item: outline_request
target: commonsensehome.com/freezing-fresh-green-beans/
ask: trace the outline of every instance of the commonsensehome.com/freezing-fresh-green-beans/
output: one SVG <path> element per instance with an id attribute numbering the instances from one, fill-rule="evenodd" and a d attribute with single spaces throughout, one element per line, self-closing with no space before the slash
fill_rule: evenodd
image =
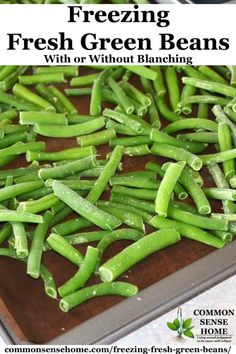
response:
<path id="1" fill-rule="evenodd" d="M 30 277 L 43 279 L 46 295 L 59 300 L 60 309 L 66 312 L 91 298 L 106 295 L 134 296 L 138 290 L 136 285 L 118 279 L 134 265 L 150 255 L 164 248 L 172 247 L 184 237 L 220 249 L 233 240 L 236 230 L 236 172 L 235 168 L 236 148 L 236 67 L 216 66 L 183 67 L 135 66 L 50 67 L 4 66 L 0 69 L 0 204 L 0 257 L 9 257 L 25 263 L 25 272 Z M 44 252 L 56 252 L 77 267 L 77 272 L 62 285 L 44 265 Z M 129 240 L 130 244 L 111 257 L 104 257 L 105 250 L 114 243 L 123 240 Z M 86 107 L 80 108 L 81 96 L 86 96 Z M 80 244 L 86 245 L 86 252 L 81 252 Z M 95 283 L 88 282 L 91 277 L 96 279 Z"/>

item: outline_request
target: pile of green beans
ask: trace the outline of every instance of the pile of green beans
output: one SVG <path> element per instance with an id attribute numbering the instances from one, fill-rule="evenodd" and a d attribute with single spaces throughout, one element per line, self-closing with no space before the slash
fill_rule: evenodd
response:
<path id="1" fill-rule="evenodd" d="M 94 297 L 107 295 L 134 296 L 138 290 L 135 285 L 119 281 L 120 276 L 149 255 L 166 247 L 175 247 L 174 243 L 181 242 L 181 237 L 191 239 L 191 247 L 197 242 L 204 243 L 208 247 L 221 248 L 233 241 L 236 230 L 236 90 L 234 86 L 234 67 L 158 67 L 132 66 L 108 67 L 100 65 L 85 69 L 74 66 L 33 67 L 13 66 L 0 66 L 0 223 L 0 257 L 9 257 L 26 263 L 26 274 L 34 279 L 43 278 L 46 295 L 59 300 L 59 308 L 65 312 Z M 55 252 L 77 268 L 73 276 L 58 287 L 50 271 L 42 263 L 44 251 Z M 112 243 L 128 240 L 133 243 L 104 262 L 104 252 Z M 80 113 L 80 96 L 89 96 L 89 106 L 85 115 Z M 94 275 L 100 278 L 100 283 L 88 287 L 87 283 Z M 27 0 L 27 3 L 60 3 L 65 1 L 57 1 Z M 14 161 L 24 162 L 24 166 L 13 169 L 8 165 Z M 86 245 L 85 252 L 80 249 L 81 244 Z M 79 96 L 73 101 L 69 96 Z"/>

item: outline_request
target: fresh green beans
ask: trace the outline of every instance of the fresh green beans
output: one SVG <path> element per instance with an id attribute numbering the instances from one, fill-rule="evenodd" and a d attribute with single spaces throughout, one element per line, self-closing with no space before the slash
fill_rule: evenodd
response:
<path id="1" fill-rule="evenodd" d="M 84 135 L 92 133 L 104 127 L 105 125 L 105 121 L 103 117 L 99 117 L 101 118 L 94 119 L 88 122 L 84 123 L 70 125 L 66 126 L 56 125 L 50 125 L 36 124 L 34 127 L 34 131 L 39 134 L 44 136 L 62 138 L 71 137 Z"/>
<path id="2" fill-rule="evenodd" d="M 90 156 L 95 156 L 96 154 L 96 148 L 93 146 L 90 146 L 86 147 L 76 148 L 66 149 L 61 151 L 53 152 L 47 152 L 31 151 L 27 151 L 26 156 L 27 161 L 59 161 L 66 160 L 81 159 Z"/>
<path id="3" fill-rule="evenodd" d="M 137 287 L 131 284 L 122 282 L 112 282 L 108 283 L 103 283 L 90 286 L 91 287 L 84 288 L 73 293 L 68 295 L 60 300 L 59 306 L 62 311 L 66 312 L 82 303 L 91 299 L 99 296 L 112 295 L 117 295 L 121 296 L 130 297 L 136 295 L 137 291 L 138 291 Z"/>
<path id="4" fill-rule="evenodd" d="M 107 143 L 111 140 L 115 138 L 116 138 L 116 133 L 114 129 L 108 129 L 100 131 L 99 132 L 88 135 L 81 136 L 77 138 L 77 141 L 79 145 L 83 147 L 88 146 L 92 146 L 99 145 Z"/>
<path id="5" fill-rule="evenodd" d="M 85 257 L 81 266 L 78 272 L 69 280 L 64 284 L 60 286 L 58 290 L 61 297 L 64 297 L 83 287 L 94 272 L 97 261 L 98 255 L 98 250 L 99 249 L 88 246 Z"/>
<path id="6" fill-rule="evenodd" d="M 54 181 L 52 185 L 53 190 L 55 195 L 61 200 L 82 216 L 96 225 L 105 230 L 112 230 L 118 227 L 121 223 L 121 221 L 115 217 L 107 213 L 102 211 L 88 201 L 81 197 L 72 190 L 58 181 Z"/>
<path id="7" fill-rule="evenodd" d="M 28 255 L 28 245 L 26 233 L 24 226 L 21 222 L 12 222 L 12 227 L 14 238 L 14 249 L 15 247 L 17 257 L 25 259 Z"/>
<path id="8" fill-rule="evenodd" d="M 178 104 L 180 100 L 180 92 L 177 74 L 175 68 L 175 67 L 168 66 L 165 72 L 166 83 L 167 85 L 170 103 L 171 107 L 173 111 L 176 111 Z"/>
<path id="9" fill-rule="evenodd" d="M 122 86 L 119 85 L 115 80 L 110 77 L 110 78 L 107 79 L 107 82 L 110 87 L 114 92 L 120 104 L 124 110 L 126 114 L 132 114 L 134 111 L 134 107 L 131 102 L 129 98 L 126 94 L 124 90 L 123 92 Z"/>
<path id="10" fill-rule="evenodd" d="M 221 152 L 229 150 L 233 149 L 232 148 L 232 142 L 230 130 L 227 124 L 228 123 L 222 122 L 218 124 L 218 138 L 220 150 Z M 223 162 L 223 168 L 226 178 L 228 178 L 232 177 L 235 171 L 235 163 L 234 159 L 230 159 L 232 160 L 227 160 Z"/>
<path id="11" fill-rule="evenodd" d="M 202 165 L 202 163 L 201 159 L 197 156 L 182 148 L 180 148 L 173 146 L 165 144 L 158 144 L 154 143 L 151 149 L 152 153 L 160 156 L 167 157 L 173 159 L 177 161 L 186 161 L 187 164 L 192 168 L 197 171 L 201 169 Z"/>
<path id="12" fill-rule="evenodd" d="M 117 278 L 120 275 L 137 263 L 151 254 L 160 250 L 181 240 L 178 232 L 173 229 L 167 229 L 154 232 L 144 237 L 137 241 L 133 244 L 127 247 L 122 251 L 110 259 L 99 268 L 99 274 L 101 278 L 104 282 L 110 282 Z"/>
<path id="13" fill-rule="evenodd" d="M 45 149 L 45 143 L 43 142 L 31 142 L 33 143 L 28 143 L 14 144 L 14 145 L 0 150 L 0 158 L 3 157 L 5 157 L 11 155 L 18 155 L 26 153 L 28 150 L 35 151 L 41 151 Z"/>
<path id="14" fill-rule="evenodd" d="M 9 222 L 28 223 L 43 223 L 43 219 L 41 215 L 36 215 L 31 213 L 15 211 L 16 210 L 0 210 L 0 222 L 4 222 L 9 221 Z"/>
<path id="15" fill-rule="evenodd" d="M 205 130 L 209 130 L 215 132 L 217 132 L 218 127 L 216 123 L 210 120 L 203 119 L 199 118 L 198 119 L 194 118 L 189 118 L 187 119 L 183 119 L 176 122 L 170 124 L 163 129 L 166 133 L 171 134 L 172 134 L 179 131 L 189 129 L 197 129 L 201 128 Z"/>
<path id="16" fill-rule="evenodd" d="M 60 104 L 60 105 L 64 107 L 65 111 L 69 114 L 74 114 L 78 113 L 78 111 L 76 107 L 74 105 L 59 89 L 54 86 L 50 86 L 48 87 L 54 98 L 54 102 L 56 99 Z"/>
<path id="17" fill-rule="evenodd" d="M 186 224 L 182 222 L 178 221 L 174 221 L 169 219 L 158 216 L 154 216 L 152 220 L 151 218 L 150 224 L 154 227 L 160 229 L 167 230 L 171 228 L 175 229 L 181 236 L 192 239 L 193 240 L 201 242 L 216 248 L 221 248 L 224 246 L 224 242 L 222 240 L 206 231 L 202 230 L 202 229 L 192 225 Z"/>
<path id="18" fill-rule="evenodd" d="M 57 125 L 67 125 L 67 122 L 66 115 L 61 113 L 60 114 L 56 113 L 46 112 L 33 112 L 27 111 L 29 112 L 20 112 L 20 124 L 24 125 L 35 124 Z"/>
<path id="19" fill-rule="evenodd" d="M 156 80 L 157 76 L 157 75 L 155 71 L 144 66 L 141 66 L 130 65 L 126 66 L 122 66 L 126 69 L 140 76 L 153 81 L 154 80 Z"/>
<path id="20" fill-rule="evenodd" d="M 184 168 L 186 163 L 182 161 L 178 163 L 172 163 L 169 165 L 161 182 L 155 199 L 155 210 L 158 215 L 165 217 L 167 216 L 167 212 L 169 203 L 176 184 Z"/>
<path id="21" fill-rule="evenodd" d="M 193 78 L 184 77 L 183 76 L 182 81 L 184 84 L 188 84 L 204 90 L 216 93 L 221 94 L 228 97 L 235 97 L 236 95 L 236 89 L 228 85 L 223 84 L 215 82 L 204 80 L 197 79 Z"/>
<path id="22" fill-rule="evenodd" d="M 35 73 L 38 74 L 44 74 L 61 73 L 65 75 L 63 76 L 74 77 L 78 75 L 78 67 L 76 66 L 51 66 L 45 67 L 47 66 L 43 66 L 41 67 L 37 67 Z"/>
<path id="23" fill-rule="evenodd" d="M 96 115 L 100 115 L 102 110 L 102 89 L 107 78 L 111 73 L 113 71 L 109 68 L 107 68 L 100 73 L 99 73 L 93 82 L 93 86 L 92 91 L 90 103 L 90 113 L 92 116 Z"/>
<path id="24" fill-rule="evenodd" d="M 65 258 L 67 259 L 76 265 L 79 266 L 83 263 L 84 258 L 82 254 L 75 248 L 67 242 L 64 238 L 57 234 L 50 234 L 50 236 L 46 240 L 50 247 Z"/>
<path id="25" fill-rule="evenodd" d="M 59 72 L 60 73 L 53 73 L 41 74 L 37 74 L 29 75 L 19 76 L 18 80 L 20 84 L 25 85 L 33 85 L 41 83 L 45 84 L 54 83 L 61 83 L 65 82 L 64 74 Z"/>

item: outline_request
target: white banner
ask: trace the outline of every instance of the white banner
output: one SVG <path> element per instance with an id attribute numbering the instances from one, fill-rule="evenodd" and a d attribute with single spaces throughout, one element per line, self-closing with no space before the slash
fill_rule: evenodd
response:
<path id="1" fill-rule="evenodd" d="M 236 5 L 121 5 L 117 6 L 109 5 L 0 5 L 0 65 L 59 65 L 95 64 L 104 65 L 134 64 L 143 65 L 202 65 L 233 65 L 236 61 L 236 36 L 235 29 Z"/>

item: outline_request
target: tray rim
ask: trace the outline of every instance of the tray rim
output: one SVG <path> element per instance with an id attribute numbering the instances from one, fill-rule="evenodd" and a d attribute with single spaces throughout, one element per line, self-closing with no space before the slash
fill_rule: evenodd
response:
<path id="1" fill-rule="evenodd" d="M 236 247 L 236 242 L 234 241 L 222 249 L 216 250 L 204 257 L 183 268 L 167 277 L 139 292 L 135 297 L 127 299 L 76 327 L 44 344 L 53 345 L 78 345 L 101 344 L 110 344 L 141 327 L 188 300 L 228 278 L 236 273 L 236 259 L 235 255 Z M 6 344 L 34 344 L 29 342 L 23 342 L 18 339 L 3 319 L 0 319 L 0 327 L 3 328 Z M 141 297 L 141 301 L 136 299 Z M 191 273 L 191 279 L 188 278 Z"/>

